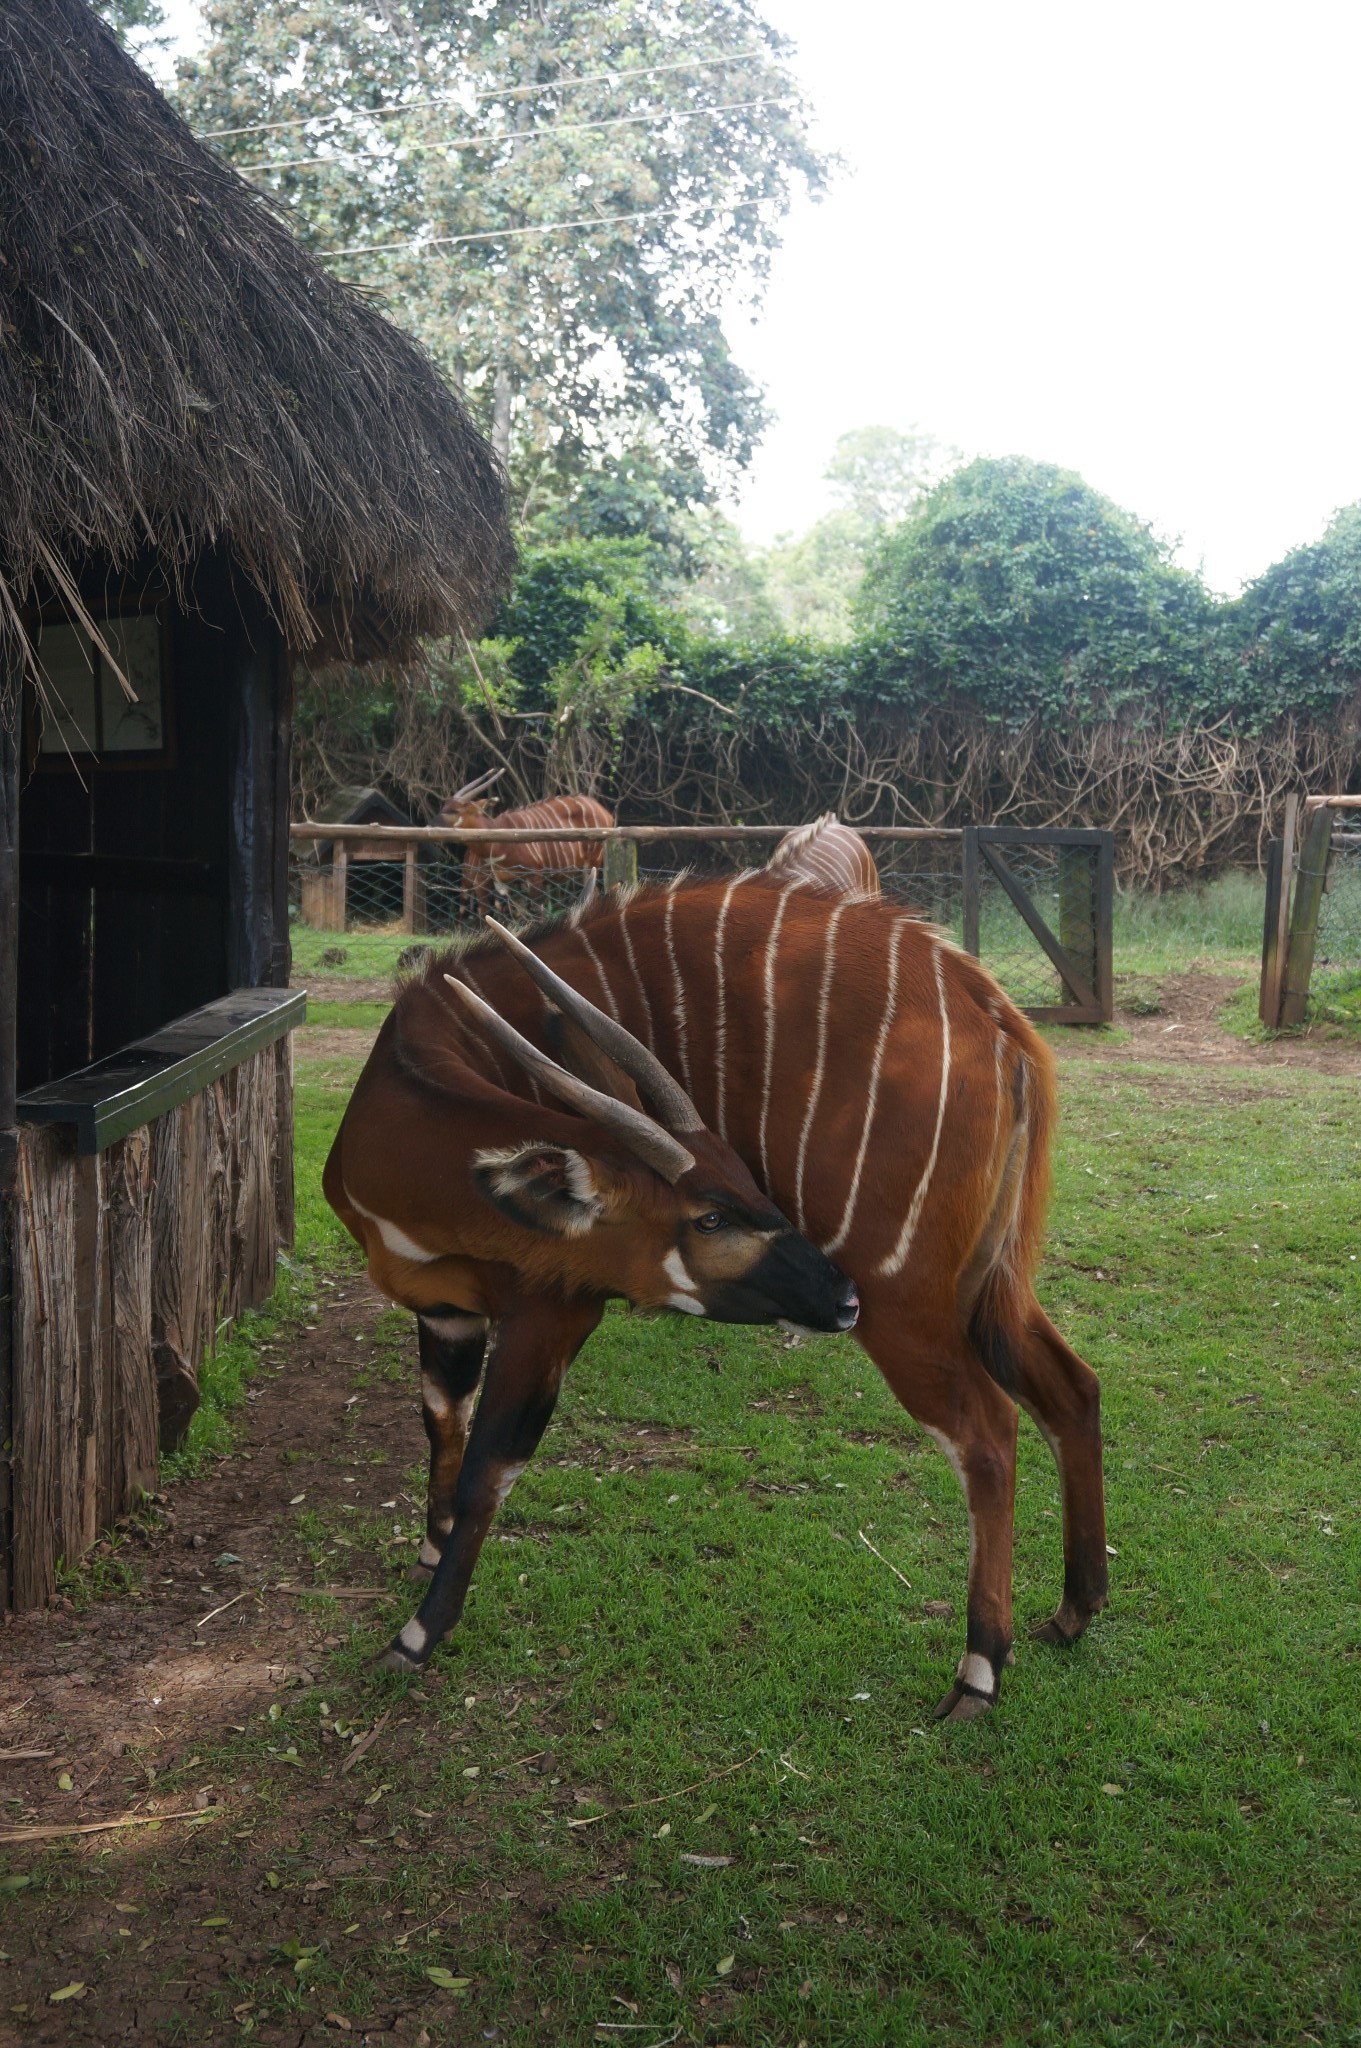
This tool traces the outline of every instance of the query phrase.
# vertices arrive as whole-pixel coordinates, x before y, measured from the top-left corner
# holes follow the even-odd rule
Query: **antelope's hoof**
[[[418,1559],[409,1566],[405,1575],[407,1583],[424,1585],[428,1583],[433,1576],[434,1567],[423,1563]]]
[[[408,1675],[418,1674],[425,1668],[424,1661],[413,1656],[395,1641],[373,1660],[373,1668]]]
[[[1033,1640],[1062,1647],[1072,1646],[1080,1637],[1100,1610],[1098,1606],[1083,1609],[1065,1598],[1050,1618],[1032,1628],[1030,1634]]]
[[[962,1682],[957,1681],[937,1705],[933,1719],[940,1721],[966,1722],[976,1720],[989,1712],[994,1702],[978,1693],[966,1689]]]

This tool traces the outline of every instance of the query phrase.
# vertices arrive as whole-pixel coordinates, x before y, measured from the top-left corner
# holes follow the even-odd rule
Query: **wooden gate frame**
[[[1297,1028],[1305,1022],[1322,898],[1325,889],[1336,813],[1361,810],[1361,795],[1310,796],[1305,800],[1302,829],[1298,824],[1299,799],[1293,794],[1286,799],[1283,837],[1268,844],[1263,950],[1258,1017],[1269,1028]],[[1296,864],[1295,839],[1303,830]]]
[[[980,958],[980,907],[984,863],[998,882],[1066,987],[1071,1000],[1064,1004],[1024,1006],[1026,1015],[1036,1022],[1086,1025],[1111,1023],[1113,1016],[1113,954],[1114,834],[1105,828],[1041,828],[968,826],[963,832],[962,933],[964,950]],[[1051,846],[1060,852],[1060,936],[1054,935],[1005,857],[1004,848]],[[1076,924],[1066,916],[1062,855],[1064,849],[1082,849],[1085,869],[1094,849],[1096,856],[1095,931],[1084,913],[1080,940]],[[1073,957],[1074,944],[1080,943],[1095,965],[1090,977]]]

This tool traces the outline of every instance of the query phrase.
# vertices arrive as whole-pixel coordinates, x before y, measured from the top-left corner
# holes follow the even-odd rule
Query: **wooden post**
[[[403,883],[403,907],[402,928],[406,933],[414,934],[424,929],[422,878],[418,866],[418,847],[412,842],[405,848]]]
[[[1268,851],[1267,910],[1264,926],[1263,971],[1259,1002],[1259,1019],[1270,1028],[1276,1028],[1280,1022],[1284,980],[1289,947],[1292,883],[1294,873],[1299,797],[1293,793],[1285,799],[1283,833],[1279,846],[1279,886],[1273,890],[1270,847]]]
[[[978,959],[980,952],[980,917],[981,875],[977,827],[967,826],[963,833],[962,894],[961,914],[963,950]]]
[[[602,880],[607,890],[636,885],[638,878],[638,853],[636,840],[607,840],[604,847],[603,872]]]
[[[1304,1022],[1315,949],[1319,913],[1327,870],[1334,818],[1332,810],[1325,804],[1306,809],[1305,826],[1289,928],[1289,939],[1280,1012],[1281,1027],[1295,1028]]]
[[[279,631],[258,600],[236,593],[229,601],[226,630],[230,652],[224,665],[226,686],[233,692],[234,719],[230,778],[228,977],[232,987],[287,986],[290,957],[287,912],[289,737],[291,718],[290,664]]]
[[[329,928],[342,932],[346,930],[348,919],[348,851],[344,842],[337,842],[333,849],[332,882],[333,898],[332,915],[334,921]]]
[[[11,1449],[13,1438],[13,1300],[11,1244],[16,1200],[17,1138],[16,1126],[19,866],[19,679],[13,674],[7,679],[0,675],[0,1612],[13,1605],[13,1477]],[[13,686],[12,695],[5,695],[6,679]]]
[[[1259,1020],[1269,1028],[1276,1028],[1279,1012],[1281,951],[1279,937],[1281,901],[1284,890],[1283,865],[1283,840],[1273,839],[1268,843],[1262,961],[1259,990]]]

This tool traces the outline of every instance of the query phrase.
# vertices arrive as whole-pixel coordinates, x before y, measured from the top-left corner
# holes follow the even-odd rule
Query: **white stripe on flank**
[[[580,940],[599,978],[610,1013],[615,1022],[619,1022],[619,1012],[611,989],[606,978],[603,966],[585,931],[578,927],[576,935]]]
[[[795,1210],[798,1229],[802,1232],[805,1228],[803,1193],[805,1164],[809,1138],[819,1101],[824,1078],[828,1031],[828,1006],[834,963],[837,926],[847,906],[840,901],[830,914],[824,933],[825,951],[823,973],[818,1004],[818,1031],[815,1069],[799,1141],[795,1181]]]
[[[717,1095],[717,1129],[719,1135],[726,1143],[726,988],[723,958],[723,940],[730,902],[736,887],[748,878],[749,871],[744,871],[731,882],[723,897],[716,922],[715,953],[717,999],[716,1043]]]
[[[427,1250],[416,1242],[396,1224],[368,1210],[345,1188],[345,1197],[356,1213],[374,1224],[386,1249],[398,1257],[420,1264],[433,1262],[441,1256],[439,1252]]]
[[[692,1086],[689,1063],[687,1036],[687,1017],[683,985],[680,977],[673,935],[673,916],[677,883],[672,882],[668,889],[664,920],[665,942],[672,972],[675,995],[674,1013],[678,1040],[678,1051],[682,1082],[687,1093],[691,1092]]]
[[[767,1126],[775,1043],[775,961],[779,935],[789,896],[804,885],[801,879],[788,884],[781,894],[772,923],[764,967],[764,1000],[765,1034],[763,1084],[759,1131],[759,1151],[763,1183],[768,1193],[770,1181],[767,1153]]]
[[[822,1248],[829,1255],[842,1247],[850,1233],[876,1109],[882,1066],[889,1035],[896,1014],[899,946],[904,921],[895,922],[889,950],[889,968],[886,1000],[873,1055],[862,1134],[841,1224],[836,1236]]]
[[[628,904],[622,903],[618,915],[618,928],[623,940],[628,963],[640,998],[645,1023],[648,1049],[655,1053],[655,1039],[653,1018],[645,986],[640,975],[626,919]]]
[[[943,974],[943,956],[939,943],[933,943],[933,953],[942,1032],[941,1075],[936,1125],[931,1151],[894,1250],[883,1262],[879,1270],[885,1276],[897,1275],[905,1264],[937,1162],[946,1106],[951,1060],[950,1026]]]

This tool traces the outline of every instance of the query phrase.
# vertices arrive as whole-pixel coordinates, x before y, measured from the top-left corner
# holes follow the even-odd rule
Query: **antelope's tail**
[[[1012,1396],[1018,1384],[1018,1365],[1034,1304],[1033,1279],[1040,1255],[1051,1180],[1051,1150],[1057,1118],[1054,1060],[1050,1050],[1020,1013],[1005,1003],[995,1012],[1004,1040],[999,1070],[1007,1079],[993,1202],[975,1257],[985,1266],[969,1314],[969,1333],[991,1378]],[[1010,1132],[1004,1128],[1009,1111]]]

